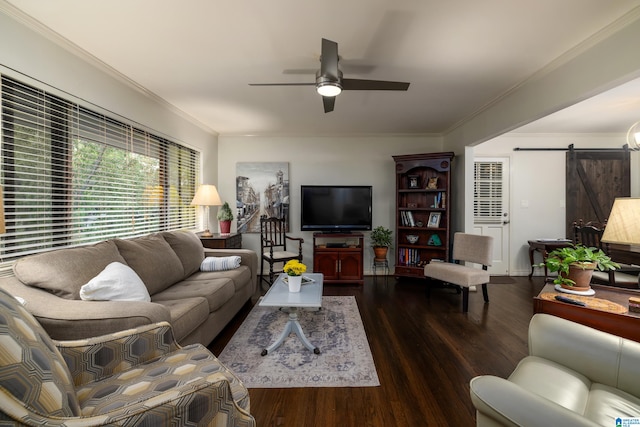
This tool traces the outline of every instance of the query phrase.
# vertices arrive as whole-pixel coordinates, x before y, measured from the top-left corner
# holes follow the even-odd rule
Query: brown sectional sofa
[[[25,257],[14,264],[14,276],[0,279],[0,287],[25,300],[25,306],[38,320],[54,340],[82,339],[163,321],[171,323],[176,340],[182,345],[196,343],[209,344],[243,306],[255,294],[257,283],[257,253],[241,249],[205,249],[195,233],[184,231],[158,233],[128,240],[112,239],[90,246],[67,248]],[[134,301],[85,301],[80,299],[80,288],[101,272],[110,262],[119,262],[127,265],[136,272],[149,292],[152,302]],[[205,272],[199,269],[205,256],[222,257],[236,255],[241,257],[240,267],[228,270]]]

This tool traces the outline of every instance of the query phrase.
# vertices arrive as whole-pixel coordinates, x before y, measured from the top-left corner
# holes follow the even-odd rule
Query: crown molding
[[[107,75],[155,102],[173,113],[190,122],[205,131],[217,136],[219,133],[209,126],[170,103],[163,98],[134,81],[90,53],[24,12],[5,0],[0,0],[0,11],[38,34],[44,38],[54,43],[93,66]]]

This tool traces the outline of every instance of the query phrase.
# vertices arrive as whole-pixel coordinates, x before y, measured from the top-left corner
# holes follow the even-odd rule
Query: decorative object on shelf
[[[192,206],[205,206],[205,212],[204,216],[205,224],[205,230],[200,234],[204,237],[212,237],[212,234],[209,229],[209,206],[218,206],[223,205],[215,185],[202,184],[198,189],[191,203]]]
[[[414,244],[418,242],[419,238],[419,236],[417,235],[407,235],[406,237],[407,241],[411,244]]]
[[[289,292],[300,292],[302,281],[302,275],[306,270],[306,266],[298,260],[294,259],[287,262],[284,266],[283,271],[288,275],[287,280]]]
[[[442,246],[442,242],[440,238],[437,234],[432,234],[429,238],[427,245],[432,246]]]
[[[558,272],[558,277],[554,279],[554,283],[564,288],[576,291],[584,291],[590,289],[590,283],[593,272],[596,268],[602,271],[620,268],[619,264],[616,263],[600,249],[596,248],[589,248],[582,245],[576,245],[556,249],[549,253],[545,261],[541,266],[546,265],[547,269],[552,272]]]
[[[424,225],[422,221],[416,221],[416,227],[423,227],[423,225]]]
[[[407,203],[407,207],[411,209],[414,209],[418,207],[418,204],[416,203]]]
[[[440,224],[441,214],[440,212],[434,212],[430,213],[427,225],[428,228],[438,228]]]
[[[428,189],[437,189],[438,187],[438,178],[436,177],[432,177],[428,179],[427,188]]]
[[[220,231],[221,235],[226,235],[230,234],[231,223],[234,218],[228,202],[224,202],[224,203],[219,210],[217,214],[217,218],[219,221]]]
[[[408,187],[411,189],[415,189],[420,188],[420,177],[417,175],[409,175],[408,177],[409,183]]]
[[[375,258],[379,260],[386,259],[388,249],[392,244],[392,231],[386,227],[380,226],[376,226],[372,231],[370,236],[372,245],[374,250]]]

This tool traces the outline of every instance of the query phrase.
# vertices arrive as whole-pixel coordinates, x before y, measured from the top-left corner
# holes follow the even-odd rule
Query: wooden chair
[[[303,260],[302,249],[303,239],[289,236],[285,233],[286,220],[281,218],[261,216],[260,220],[261,230],[261,257],[260,282],[264,281],[264,262],[269,262],[269,278],[268,285],[271,286],[274,281],[274,263],[285,263],[293,259]],[[297,252],[287,250],[287,241],[297,242]]]
[[[487,286],[490,280],[490,275],[487,269],[492,264],[493,248],[493,237],[461,233],[454,233],[452,256],[454,263],[436,261],[432,261],[424,267],[424,276],[457,286],[463,295],[463,312],[468,312],[469,287],[481,285],[485,303],[489,302]],[[482,264],[482,269],[460,264],[461,261]]]
[[[608,244],[601,242],[601,240],[606,224],[592,221],[585,223],[581,220],[573,222],[574,240],[574,244],[581,244],[588,247],[594,247],[602,250],[607,254],[609,251]],[[601,271],[598,270],[594,271],[592,278],[595,282],[619,287],[632,288],[638,288],[638,274],[640,270],[636,267],[629,265],[621,265],[621,269],[617,270]]]
[[[601,241],[602,236],[606,225],[591,221],[585,224],[581,218],[578,222],[574,221],[573,223],[574,237],[574,244],[581,244],[588,247],[595,247],[601,249],[606,252],[606,249]]]

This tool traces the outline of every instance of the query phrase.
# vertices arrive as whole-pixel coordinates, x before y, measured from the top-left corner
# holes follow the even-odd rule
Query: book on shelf
[[[416,227],[415,220],[411,211],[401,211],[400,214],[401,226]]]

